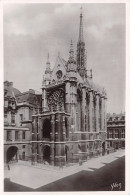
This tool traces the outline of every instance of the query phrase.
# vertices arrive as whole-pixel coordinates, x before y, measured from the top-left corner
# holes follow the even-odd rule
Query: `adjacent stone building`
[[[9,162],[13,160],[17,160],[20,159],[25,160],[25,158],[30,157],[31,157],[32,151],[32,147],[30,142],[32,139],[32,116],[33,112],[39,112],[41,105],[41,96],[40,94],[36,94],[34,90],[30,90],[26,92],[22,93],[20,91],[13,87],[13,83],[11,82],[5,81],[4,84],[4,161],[8,163]]]
[[[108,151],[112,150],[113,149],[125,148],[125,113],[116,114],[114,113],[112,114],[107,114],[107,145]]]
[[[106,134],[107,130],[106,123],[106,100],[107,98],[105,89],[99,86],[93,82],[93,78],[92,71],[87,69],[87,59],[86,55],[85,42],[83,36],[83,16],[81,12],[80,19],[79,36],[77,45],[76,60],[74,56],[73,44],[71,40],[69,55],[69,59],[65,60],[59,55],[58,55],[56,63],[52,71],[51,68],[49,58],[49,54],[47,60],[45,74],[43,78],[42,89],[42,111],[37,114],[32,114],[32,152],[33,160],[41,162],[46,161],[53,165],[66,164],[64,163],[74,161],[78,162],[80,159],[84,160],[91,156],[101,154],[106,148]]]

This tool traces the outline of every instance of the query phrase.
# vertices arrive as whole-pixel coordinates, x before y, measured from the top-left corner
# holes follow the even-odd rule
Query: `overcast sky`
[[[79,17],[81,4],[8,4],[4,6],[4,80],[12,81],[15,87],[22,92],[26,91],[29,89],[33,89],[41,91],[42,79],[44,73],[46,62],[48,51],[50,56],[51,67],[54,67],[58,53],[66,60],[68,60],[70,41],[72,38],[75,50],[78,38],[79,30]],[[94,81],[106,88],[108,97],[107,104],[107,112],[116,113],[124,112],[125,102],[125,4],[82,4],[83,10],[84,38],[87,51],[87,63],[88,69],[93,68],[93,73]]]

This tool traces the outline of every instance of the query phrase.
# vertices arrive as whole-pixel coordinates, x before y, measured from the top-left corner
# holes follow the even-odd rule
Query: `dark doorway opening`
[[[50,138],[51,126],[50,120],[49,119],[45,119],[44,123],[43,124],[43,138]]]
[[[25,152],[23,152],[22,155],[22,160],[25,160]]]
[[[49,163],[50,163],[50,146],[45,146],[45,148],[43,150],[43,160],[45,163],[45,161]]]
[[[102,154],[104,157],[105,153],[105,142],[103,142],[102,145]]]
[[[18,148],[15,146],[10,146],[12,147],[8,148],[7,153],[7,163],[9,163],[11,161],[16,161],[17,159],[17,154]]]
[[[66,158],[66,163],[68,160],[68,150],[69,150],[68,146],[65,146],[65,150]]]

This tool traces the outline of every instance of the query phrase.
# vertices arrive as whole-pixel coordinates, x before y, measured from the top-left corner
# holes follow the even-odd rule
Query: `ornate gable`
[[[59,56],[58,55],[56,62],[56,63],[53,69],[52,74],[51,81],[53,82],[61,80],[63,80],[63,79],[66,74],[66,64],[64,60]]]

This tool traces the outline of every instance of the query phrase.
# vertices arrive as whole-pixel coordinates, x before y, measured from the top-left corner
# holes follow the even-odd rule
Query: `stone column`
[[[61,118],[60,113],[57,112],[56,114],[55,127],[56,125],[55,130],[55,139],[56,143],[58,141],[60,141],[60,136],[61,130],[60,132],[61,128]]]
[[[37,152],[37,118],[38,117],[34,116],[32,118],[32,142],[33,140],[32,145],[32,162],[34,163],[37,159],[37,154],[36,156]]]
[[[65,87],[65,109],[66,113],[69,113],[70,115],[71,111],[71,105],[70,102],[71,104],[71,99],[70,92],[71,94],[70,87],[70,83],[71,82],[67,81]],[[66,117],[66,127],[67,125],[66,130],[66,137],[69,138],[69,132],[71,128],[71,117]]]
[[[61,117],[61,141],[65,141],[66,139],[65,125],[65,119],[64,112]]]
[[[106,113],[107,108],[106,107],[106,102],[107,98],[105,96],[104,101],[104,120],[105,118],[104,123],[104,129],[107,133],[107,126]]]
[[[68,113],[72,112],[71,111],[70,102],[71,104],[71,97],[70,92],[71,94],[70,82],[66,82],[65,89],[65,111]]]
[[[55,143],[55,165],[58,166],[59,166],[60,162],[61,150],[61,144],[59,143]]]
[[[93,94],[92,90],[90,91],[89,92],[90,96],[89,107],[89,131],[92,132],[93,132],[93,126],[92,119],[92,115],[93,101]]]
[[[53,141],[50,145],[50,164],[53,165],[54,165],[55,154],[54,153],[54,143]]]
[[[101,105],[101,131],[104,131],[104,97],[101,97],[101,102],[102,100]]]
[[[51,141],[55,141],[55,114],[53,112],[51,115],[51,130],[50,135]]]
[[[89,132],[89,103],[90,99],[89,92],[87,90],[86,97],[86,131]]]
[[[82,120],[81,125],[81,131],[84,132],[85,130],[85,113],[86,99],[86,92],[85,88],[82,88],[82,93],[83,91],[82,96],[82,111],[81,122]]]
[[[41,153],[41,149],[40,142],[39,142],[41,139],[41,130],[42,124],[40,123],[42,123],[41,119],[42,121],[41,117],[38,117],[38,125],[37,138],[38,141],[37,146],[37,155],[38,159],[37,157],[39,163],[40,162],[42,161]]]
[[[75,132],[77,128],[76,125],[76,114],[77,100],[77,89],[76,82],[73,81],[70,85],[71,86],[70,89],[70,93],[69,91],[70,95],[71,108],[71,112],[72,122],[71,124],[73,125],[74,128],[73,129]]]
[[[66,138],[69,139],[70,132],[71,126],[71,116],[67,116],[66,119]]]
[[[96,130],[98,133],[99,129],[99,95],[97,93],[96,98]]]
[[[42,90],[42,112],[46,111],[46,103],[47,105],[46,96],[46,89],[44,87]]]
[[[58,139],[58,136],[57,138],[58,134],[54,134],[58,131],[57,130],[55,131],[55,115],[53,112],[51,115],[51,127],[50,138],[51,142],[50,147],[50,164],[53,165],[54,165],[55,156],[54,151],[55,144],[54,146],[55,139],[56,141]],[[57,124],[57,122],[56,120],[56,124]],[[57,129],[57,127],[56,125],[56,129]],[[56,119],[57,120],[57,118]]]

